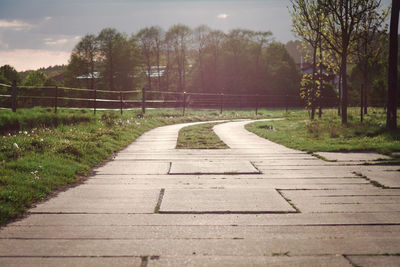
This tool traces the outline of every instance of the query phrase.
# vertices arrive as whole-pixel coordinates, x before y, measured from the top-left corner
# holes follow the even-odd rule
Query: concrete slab
[[[98,174],[167,174],[169,170],[170,166],[170,162],[162,162],[140,161],[123,161],[115,160],[110,162],[105,165],[93,170]]]
[[[321,213],[317,214],[305,213],[271,214],[32,214],[23,220],[14,222],[9,226],[40,226],[44,227],[51,226],[107,226],[111,225],[120,226],[128,226],[132,225],[143,226],[190,226],[213,225],[230,226],[234,225],[243,226],[257,226],[302,225],[306,226],[327,225],[375,225],[400,224],[400,212],[384,212],[374,213]]]
[[[377,266],[394,267],[398,267],[400,264],[400,256],[375,255],[359,255],[355,256],[349,255],[348,258],[353,264],[353,266],[373,267]]]
[[[400,234],[400,225],[316,225],[312,226],[298,225],[291,225],[287,226],[281,225],[252,225],[239,225],[235,226],[229,225],[149,225],[134,225],[78,226],[69,226],[15,226],[0,230],[0,239],[126,239],[124,240],[158,239],[162,240],[169,239],[223,239],[234,240],[238,239],[255,240],[259,240],[314,239],[328,240],[333,238],[338,239],[389,239]]]
[[[276,190],[270,189],[217,189],[209,190],[205,189],[195,190],[191,190],[167,189],[164,194],[160,209],[160,213],[278,213],[297,212],[287,201],[286,202]]]
[[[400,188],[400,171],[397,170],[400,168],[398,165],[396,170],[393,170],[395,169],[389,167],[385,168],[382,166],[376,167],[378,166],[361,166],[354,168],[354,172],[355,171],[360,174],[367,177],[369,179],[377,182],[387,187],[398,188]]]
[[[29,211],[33,213],[118,213],[152,213],[157,203],[160,191],[156,189],[139,190],[131,189],[120,190],[120,188],[113,188],[109,186],[106,187],[90,186],[84,187],[77,187],[59,194],[58,196],[40,204]]]
[[[42,267],[47,266],[79,267],[97,267],[120,266],[124,267],[141,266],[142,261],[140,257],[57,257],[53,258],[43,257],[0,257],[0,266],[17,267],[25,267],[38,266]]]
[[[0,257],[6,256],[11,257],[19,256],[22,257],[30,256],[37,257],[96,257],[100,256],[113,257],[120,257],[149,255],[172,256],[181,256],[206,255],[214,256],[218,255],[231,256],[266,256],[283,255],[288,254],[292,256],[314,255],[369,254],[397,253],[400,243],[400,237],[392,235],[392,238],[386,239],[366,239],[362,238],[350,240],[351,239],[332,239],[328,240],[314,239],[298,239],[295,237],[288,239],[255,240],[239,239],[168,239],[163,242],[159,239],[128,240],[116,239],[79,239],[75,240],[63,239],[4,239],[0,240]]]
[[[263,256],[256,257],[234,256],[197,256],[195,255],[190,257],[162,257],[150,260],[147,266],[151,267],[160,266],[207,266],[211,267],[230,266],[311,266],[309,267],[318,266],[334,266],[341,267],[352,266],[344,257],[339,255],[329,256],[296,256],[292,257],[286,256],[271,256],[267,257]]]
[[[239,122],[220,124],[213,127],[214,132],[219,136],[221,140],[231,148],[236,149],[256,149],[259,151],[279,153],[292,153],[296,151],[291,149],[290,149],[260,137],[244,129],[244,126],[252,121],[243,121]],[[265,121],[271,121],[275,119],[273,119],[262,120]]]
[[[176,162],[172,162],[171,167],[169,174],[173,175],[184,174],[259,174],[260,172],[248,161],[237,160],[233,161],[219,161],[206,160],[202,161],[194,161]]]
[[[289,199],[299,209],[303,212],[381,212],[400,211],[400,196],[394,196],[386,195],[383,192],[377,195],[356,195],[353,191],[353,195],[335,195],[335,191],[331,196],[316,195],[319,193],[315,191],[313,196],[303,191],[289,191],[281,190],[282,194]]]
[[[390,159],[390,157],[382,154],[364,152],[366,153],[346,152],[316,152],[315,154],[319,155],[329,160],[334,160],[340,162],[353,162],[353,161],[357,162],[361,161],[363,162],[367,162],[376,161],[382,159]]]
[[[369,181],[361,178],[327,178],[323,179],[317,178],[236,178],[228,178],[224,177],[220,178],[218,174],[211,177],[193,177],[182,175],[184,177],[179,176],[164,178],[154,178],[143,176],[140,178],[131,178],[122,176],[98,178],[87,181],[87,185],[133,185],[147,185],[150,187],[162,187],[162,188],[170,186],[199,185],[206,187],[221,186],[229,188],[236,187],[247,187],[270,188],[282,188],[279,186],[288,185],[310,185],[312,186],[319,185],[360,184],[369,184]]]

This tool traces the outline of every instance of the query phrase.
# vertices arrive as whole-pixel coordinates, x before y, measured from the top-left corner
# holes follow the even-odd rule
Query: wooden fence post
[[[224,94],[222,93],[220,93],[220,114],[222,115],[223,110]]]
[[[123,102],[122,91],[120,91],[120,113],[122,116],[123,112]]]
[[[142,89],[142,115],[144,115],[146,110],[146,89],[144,86]]]
[[[360,122],[363,123],[363,119],[364,105],[364,84],[362,84],[361,87],[360,92],[361,90],[360,101]]]
[[[97,92],[95,88],[94,90],[94,101],[93,105],[94,111],[94,115],[96,115],[96,110],[97,106],[95,105],[97,105],[96,101],[97,97]]]
[[[58,86],[55,86],[55,92],[54,107],[54,112],[57,113],[58,101]]]
[[[286,114],[288,111],[288,95],[286,95],[285,98],[285,104]]]
[[[18,91],[17,84],[15,80],[13,80],[12,85],[12,111],[15,112],[16,112],[17,108],[17,95]]]
[[[183,92],[183,116],[185,116],[186,102],[186,92]]]

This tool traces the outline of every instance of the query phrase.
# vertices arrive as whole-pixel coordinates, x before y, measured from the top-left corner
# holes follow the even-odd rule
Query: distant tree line
[[[300,72],[293,59],[288,53],[283,44],[272,41],[272,34],[268,32],[258,32],[242,29],[236,29],[226,33],[203,26],[192,29],[184,25],[179,24],[171,27],[166,31],[159,27],[147,27],[130,36],[110,28],[103,29],[98,35],[89,34],[83,37],[73,50],[65,75],[65,85],[75,87],[99,88],[113,90],[126,90],[139,89],[144,86],[152,90],[188,92],[253,94],[298,95],[300,77]]]

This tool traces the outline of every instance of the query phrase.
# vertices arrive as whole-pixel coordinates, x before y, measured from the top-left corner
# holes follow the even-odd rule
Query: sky
[[[285,43],[290,40],[296,39],[291,30],[291,20],[288,8],[290,0],[0,0],[0,66],[8,64],[20,71],[63,64],[67,64],[73,48],[85,34],[98,34],[103,28],[112,27],[129,35],[137,33],[141,29],[148,26],[160,26],[166,30],[172,25],[181,23],[193,28],[203,24],[215,29],[223,30],[225,32],[235,28],[243,28],[258,31],[271,31],[276,41]],[[387,6],[391,0],[382,0],[383,5]]]

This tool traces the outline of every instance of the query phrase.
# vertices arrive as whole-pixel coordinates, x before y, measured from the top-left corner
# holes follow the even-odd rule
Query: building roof
[[[80,79],[96,79],[100,78],[100,73],[98,72],[92,72],[94,73],[89,73],[85,75],[78,76],[75,78]]]

